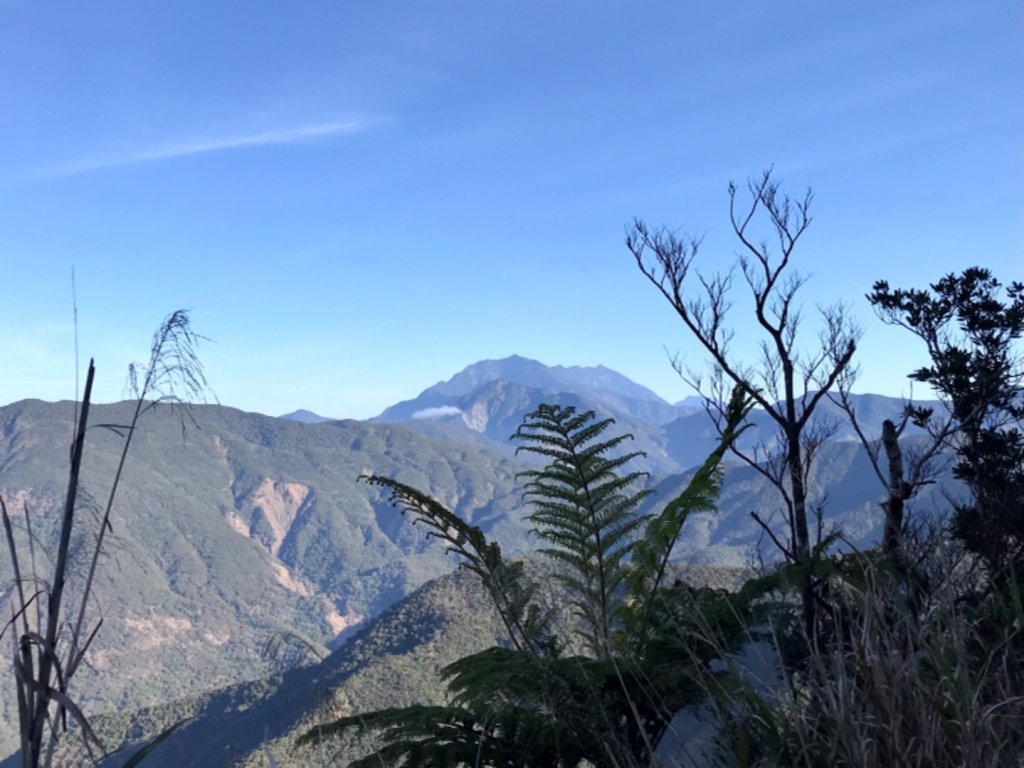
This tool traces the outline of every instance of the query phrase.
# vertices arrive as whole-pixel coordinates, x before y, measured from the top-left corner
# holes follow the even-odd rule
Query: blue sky
[[[191,308],[196,329],[213,340],[201,349],[215,394],[224,404],[278,415],[301,406],[336,417],[368,417],[479,360],[519,354],[550,364],[606,364],[674,401],[691,394],[667,363],[666,348],[698,367],[703,356],[671,310],[638,271],[623,243],[625,225],[635,217],[705,235],[699,266],[708,272],[729,267],[738,247],[728,228],[726,187],[769,166],[792,194],[815,188],[814,222],[796,256],[808,317],[819,304],[845,300],[864,329],[859,390],[899,394],[920,355],[911,338],[877,322],[863,298],[876,278],[915,287],[976,263],[1007,280],[1024,278],[1024,212],[1022,9],[1020,2],[697,2],[137,3],[50,4],[4,0],[0,2],[0,404],[28,397],[68,399],[74,392],[71,269],[76,271],[80,349],[98,360],[97,400],[121,399],[126,364],[145,355],[152,330],[174,308]],[[739,301],[734,322],[739,353],[756,340]]]

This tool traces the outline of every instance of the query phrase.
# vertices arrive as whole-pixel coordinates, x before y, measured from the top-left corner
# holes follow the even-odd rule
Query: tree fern
[[[351,766],[521,766],[563,768],[588,764],[599,768],[650,763],[655,745],[676,711],[699,696],[692,665],[710,660],[680,646],[678,590],[663,588],[671,551],[690,512],[711,510],[721,486],[721,459],[739,433],[751,405],[738,391],[729,404],[727,426],[719,445],[697,471],[684,491],[652,519],[637,514],[637,506],[649,491],[633,489],[646,472],[620,472],[641,453],[620,450],[629,435],[603,439],[612,419],[597,420],[592,410],[578,415],[573,408],[544,404],[526,417],[514,436],[526,443],[518,449],[548,457],[548,467],[521,473],[527,480],[524,496],[532,501],[534,531],[548,546],[539,551],[563,566],[560,578],[580,621],[575,630],[589,656],[562,656],[563,643],[553,631],[550,614],[540,611],[533,599],[537,587],[525,578],[522,563],[504,561],[499,547],[438,502],[411,487],[386,477],[366,476],[363,481],[390,489],[392,502],[428,528],[428,536],[441,539],[484,584],[506,626],[513,648],[493,647],[460,659],[441,671],[448,691],[448,705],[404,707],[348,716],[308,731],[302,743],[350,730],[380,733],[384,746]],[[737,616],[738,605],[729,602],[727,616]]]
[[[577,415],[575,407],[543,404],[527,416],[512,437],[526,442],[517,449],[548,457],[551,461],[544,469],[524,471],[518,476],[527,478],[524,495],[536,509],[528,518],[534,525],[533,533],[551,545],[539,551],[564,565],[557,578],[570,590],[570,600],[584,626],[580,635],[589,651],[599,658],[610,655],[609,641],[616,622],[616,591],[627,576],[627,561],[635,540],[635,533],[645,520],[635,510],[649,490],[632,490],[636,482],[648,474],[637,470],[619,476],[618,471],[643,452],[638,451],[609,455],[632,435],[625,434],[604,440],[598,439],[615,422],[612,418],[596,421],[592,410]]]
[[[437,501],[414,488],[387,477],[372,475],[364,475],[359,478],[368,484],[384,487],[390,490],[390,501],[419,523],[429,527],[428,537],[438,538],[446,543],[448,551],[460,556],[460,566],[476,574],[487,590],[515,648],[537,656],[551,652],[557,642],[550,630],[551,612],[541,610],[534,600],[536,584],[526,579],[522,563],[503,559],[499,544],[488,541],[479,527],[469,525]]]

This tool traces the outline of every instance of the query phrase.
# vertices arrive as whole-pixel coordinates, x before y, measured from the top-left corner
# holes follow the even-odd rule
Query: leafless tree
[[[934,419],[930,410],[914,404],[912,400],[904,401],[901,418],[898,423],[888,419],[884,420],[878,437],[870,437],[868,428],[858,416],[855,400],[851,392],[853,377],[848,371],[839,377],[835,392],[829,393],[829,398],[844,412],[866,452],[870,465],[887,495],[881,505],[885,514],[882,542],[883,554],[897,565],[902,565],[901,543],[905,520],[906,503],[926,486],[934,483],[952,465],[952,457],[944,452],[950,447],[957,430],[957,423],[951,412]],[[913,424],[921,429],[921,439],[905,448],[901,442],[907,428]]]
[[[749,201],[742,200],[735,183],[729,185],[731,226],[742,247],[738,256],[739,272],[752,298],[755,327],[760,335],[759,358],[753,363],[743,362],[730,348],[735,332],[729,323],[736,266],[724,273],[706,274],[693,268],[702,240],[663,228],[653,229],[637,218],[628,233],[626,243],[642,272],[669,302],[692,335],[709,355],[712,371],[709,387],[702,387],[701,375],[685,370],[677,357],[674,362],[677,370],[703,393],[711,415],[720,415],[722,399],[715,392],[733,384],[741,386],[778,426],[777,443],[752,451],[737,450],[738,455],[768,479],[781,494],[787,516],[788,538],[779,536],[755,511],[754,517],[791,563],[807,563],[813,554],[808,518],[808,474],[815,452],[828,435],[828,428],[810,420],[817,406],[850,365],[861,332],[841,303],[819,308],[820,324],[814,345],[801,344],[806,326],[796,297],[806,279],[794,270],[791,262],[798,243],[810,224],[811,190],[797,201],[782,193],[770,169],[748,182]],[[805,619],[810,622],[813,616],[813,595],[805,588]],[[761,239],[754,232],[763,224],[770,237]]]

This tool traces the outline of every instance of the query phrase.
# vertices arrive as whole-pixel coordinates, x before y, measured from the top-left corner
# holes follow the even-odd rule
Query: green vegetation
[[[877,282],[868,298],[885,321],[911,331],[924,342],[933,363],[912,373],[911,378],[934,388],[943,396],[958,430],[953,441],[958,458],[952,473],[970,489],[970,501],[955,504],[951,529],[969,551],[980,557],[991,572],[1003,573],[1012,568],[1024,575],[1024,433],[1020,428],[1024,415],[1021,390],[1024,367],[1015,346],[1024,333],[1024,284],[1015,281],[1007,287],[1007,304],[999,298],[1001,284],[985,269],[971,268],[958,275],[949,275],[932,285],[930,291],[915,289],[891,289],[886,281]],[[927,427],[937,420],[932,409],[916,409],[912,415],[919,424]]]
[[[526,442],[518,450],[536,453],[551,461],[544,469],[523,471],[519,477],[528,479],[523,497],[533,501],[534,510],[527,518],[534,526],[532,532],[550,546],[537,551],[564,566],[555,575],[571,596],[570,601],[581,624],[578,634],[590,656],[603,659],[611,656],[610,644],[616,621],[616,595],[628,573],[625,562],[635,543],[634,533],[646,520],[635,509],[650,490],[633,490],[646,473],[634,471],[619,477],[616,471],[641,454],[632,451],[610,458],[608,454],[628,438],[627,434],[597,441],[614,422],[611,418],[595,422],[592,410],[578,415],[575,408],[543,405],[528,415],[512,437]]]
[[[728,428],[719,446],[680,496],[647,522],[644,535],[627,541],[601,535],[643,522],[635,513],[637,494],[612,469],[623,465],[603,455],[622,439],[598,439],[609,424],[551,405],[529,415],[525,423],[545,426],[521,432],[554,461],[546,469],[528,471],[530,496],[540,497],[541,522],[559,546],[547,553],[575,611],[560,629],[533,600],[537,587],[516,563],[508,564],[482,534],[415,489],[379,476],[368,481],[392,489],[393,499],[461,557],[493,599],[510,641],[460,659],[441,670],[448,701],[348,714],[305,732],[299,744],[322,744],[337,735],[379,733],[383,744],[350,766],[582,766],[701,765],[742,766],[898,765],[1010,765],[1024,753],[1023,613],[1020,582],[1001,580],[1010,590],[979,590],[987,581],[970,566],[978,560],[940,530],[907,529],[899,540],[899,561],[877,551],[828,554],[837,537],[828,537],[803,564],[788,564],[748,581],[736,592],[664,584],[669,554],[689,513],[710,507],[720,488],[722,458],[750,409],[738,387],[729,406]],[[690,732],[673,733],[675,715],[696,711],[715,724],[714,736],[695,743]],[[599,565],[623,546],[621,590],[600,591]],[[808,634],[797,597],[810,580],[821,597],[812,634]],[[768,679],[753,678],[749,654],[758,648],[769,657]],[[655,747],[675,740],[690,757]],[[594,514],[594,499],[616,512],[603,518]],[[589,651],[582,655],[565,655],[572,647]],[[604,595],[609,609],[598,613]]]
[[[382,613],[353,638],[318,662],[308,655],[299,665],[287,666],[262,679],[242,683],[135,712],[113,712],[93,719],[97,732],[112,743],[134,743],[173,722],[187,718],[181,730],[157,749],[145,766],[165,767],[234,765],[266,768],[265,748],[282,768],[343,764],[366,752],[370,746],[355,738],[338,739],[310,749],[295,750],[295,735],[330,717],[367,708],[378,708],[415,703],[443,703],[443,687],[438,678],[439,669],[459,658],[493,645],[505,633],[477,579],[468,573],[453,573],[431,581]],[[76,765],[74,756],[63,752],[60,765]],[[119,762],[103,763],[104,768],[120,768]],[[526,562],[526,570],[536,572],[535,564]]]
[[[630,489],[641,473],[618,476],[615,471],[636,456],[607,457],[625,438],[599,439],[611,421],[596,421],[593,411],[577,415],[574,409],[545,406],[528,415],[516,436],[553,461],[543,470],[528,471],[526,491],[537,510],[531,517],[542,537],[556,545],[547,551],[574,610],[575,625],[565,637],[554,626],[552,614],[534,601],[537,590],[518,563],[508,563],[481,532],[417,490],[386,477],[370,476],[368,481],[391,489],[393,500],[462,558],[463,565],[481,579],[506,627],[510,647],[495,646],[452,663],[442,670],[450,701],[442,706],[417,705],[347,715],[308,731],[299,741],[308,745],[338,733],[383,731],[385,746],[351,765],[361,768],[379,764],[407,766],[500,765],[540,766],[641,764],[652,759],[655,746],[677,708],[692,700],[693,693],[679,682],[693,659],[674,651],[683,649],[675,640],[674,601],[663,599],[665,566],[687,514],[704,508],[720,486],[722,457],[739,432],[751,405],[737,388],[728,407],[726,429],[719,446],[691,480],[687,490],[647,525],[643,538],[630,535],[646,521],[634,511],[644,493]],[[563,650],[583,646],[591,655],[566,655]],[[739,598],[748,603],[755,595],[750,589]],[[635,549],[641,555],[625,563]]]
[[[400,478],[418,482],[440,498],[451,500],[460,514],[474,518],[511,553],[523,554],[529,547],[515,475],[522,465],[499,456],[425,438],[398,426],[343,422],[303,425],[214,405],[195,405],[192,413],[198,425],[183,436],[178,418],[166,407],[149,412],[135,438],[112,514],[113,534],[97,570],[92,610],[102,611],[103,627],[94,640],[87,666],[80,667],[75,683],[79,704],[89,713],[128,712],[194,696],[267,675],[271,670],[259,652],[268,637],[285,630],[303,635],[324,651],[337,639],[340,615],[355,623],[368,620],[427,581],[452,570],[451,558],[424,545],[417,532],[394,518],[382,494],[354,480],[368,466],[378,466]],[[0,408],[2,468],[1,486],[19,540],[24,532],[24,503],[29,506],[40,564],[56,549],[61,494],[58,467],[66,465],[73,404],[27,401]],[[106,498],[122,446],[121,437],[106,429],[91,429],[83,462],[84,489],[94,498]],[[276,557],[254,534],[254,523],[290,483],[312,491],[283,533]],[[7,755],[16,748],[17,708],[11,685],[0,690],[0,750]],[[133,403],[92,406],[93,423],[128,424]],[[94,531],[95,519],[86,512],[81,537],[72,536],[75,547]],[[68,576],[77,587],[87,571],[75,567]],[[0,559],[5,584],[12,578],[7,556]],[[415,464],[429,460],[436,469],[426,474]]]
[[[705,679],[710,705],[722,725],[713,759],[704,764],[723,766],[889,766],[1016,766],[1024,756],[1024,678],[1021,673],[1024,656],[1021,629],[1024,616],[1019,597],[1007,600],[995,594],[979,604],[970,599],[979,585],[969,572],[970,559],[938,531],[904,542],[904,553],[932,577],[925,588],[891,566],[878,552],[861,553],[828,559],[828,597],[819,615],[824,629],[815,638],[796,632],[787,639],[785,625],[777,614],[767,623],[773,648],[782,661],[776,690],[767,694],[739,676]]]

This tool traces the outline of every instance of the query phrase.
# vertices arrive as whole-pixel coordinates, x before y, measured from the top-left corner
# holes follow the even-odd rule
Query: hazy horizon
[[[641,275],[623,241],[633,217],[705,238],[696,266],[708,273],[729,269],[739,245],[730,229],[727,188],[772,167],[785,192],[797,197],[814,188],[813,223],[795,253],[793,269],[809,279],[801,292],[808,346],[815,344],[815,307],[842,301],[863,329],[860,390],[899,394],[925,354],[909,333],[881,325],[864,298],[875,279],[915,288],[978,264],[1006,282],[1024,277],[1024,142],[1024,7],[1019,3],[828,3],[794,0],[776,3],[555,5],[462,2],[350,7],[320,0],[294,5],[213,6],[192,0],[161,6],[118,0],[62,8],[16,0],[0,8],[0,214],[6,291],[0,305],[0,401],[72,397],[75,351],[71,271],[75,271],[80,359],[97,358],[96,399],[119,399],[128,363],[145,358],[151,333],[176,308],[191,309],[210,383],[223,402],[274,415],[302,407],[318,412],[368,417],[479,360],[522,353],[546,362],[609,366],[675,402],[691,393],[668,364],[671,354],[700,369],[704,356],[665,301]],[[759,354],[738,278],[734,350],[750,362]]]

